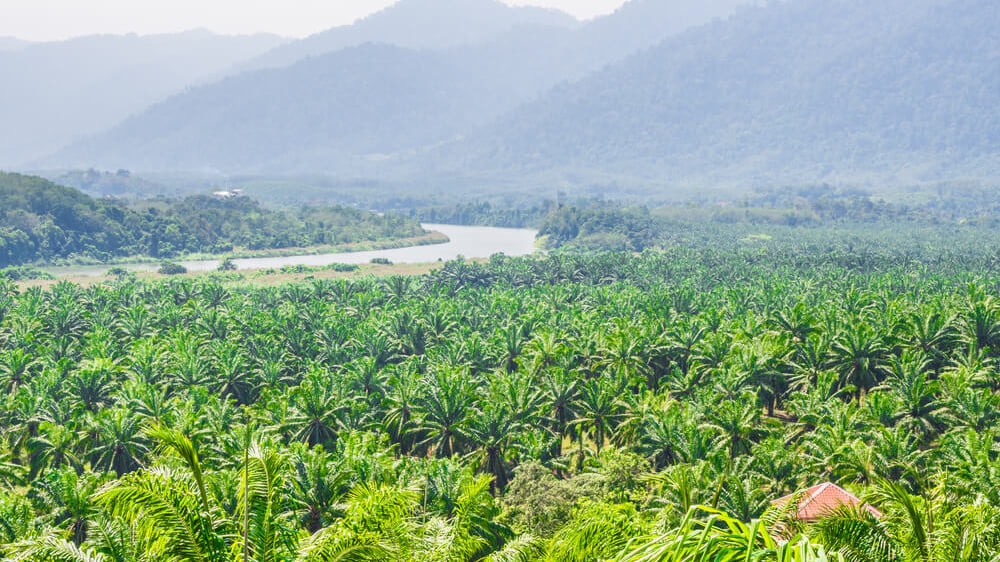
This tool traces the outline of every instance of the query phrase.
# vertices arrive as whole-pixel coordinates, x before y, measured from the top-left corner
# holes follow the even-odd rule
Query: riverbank
[[[203,253],[187,254],[170,258],[156,258],[145,256],[133,256],[101,262],[97,261],[85,261],[69,264],[43,264],[27,266],[55,275],[59,275],[66,271],[72,271],[82,269],[109,269],[113,267],[124,267],[146,265],[158,265],[165,261],[183,262],[206,261],[221,261],[227,258],[234,259],[244,259],[286,257],[305,255],[322,255],[336,253],[349,253],[403,248],[447,243],[450,239],[442,232],[429,231],[422,235],[397,239],[368,241],[331,245],[262,249],[254,249],[238,248],[222,254],[209,254]]]
[[[448,243],[450,239],[441,232],[431,231],[423,235],[392,240],[372,241],[334,245],[254,250],[241,249],[222,255],[191,255],[185,256],[179,261],[197,261],[220,260],[227,258],[234,259],[249,259],[291,257],[311,255],[322,255],[338,253],[349,253],[386,250]]]
[[[425,240],[442,239],[448,240],[437,244],[417,243],[405,247],[351,252],[325,253],[305,252],[292,255],[281,255],[231,259],[238,272],[251,272],[272,270],[276,273],[289,273],[284,268],[297,266],[319,268],[335,264],[357,265],[364,274],[374,273],[390,275],[398,272],[378,268],[370,271],[364,266],[372,265],[373,260],[384,265],[400,265],[437,264],[461,257],[468,259],[485,259],[497,253],[513,256],[534,254],[537,231],[526,229],[425,224],[423,228],[433,234],[421,238]],[[43,268],[57,279],[87,284],[87,280],[103,280],[112,266],[143,277],[155,277],[160,262],[133,262],[128,264],[89,266],[74,266]],[[222,259],[231,255],[201,260],[183,260],[179,262],[191,275],[216,271]],[[312,275],[329,275],[349,272],[335,272],[310,271]],[[415,270],[423,274],[431,269],[424,266]],[[35,284],[46,285],[41,281]]]
[[[225,286],[243,286],[247,285],[269,287],[316,280],[349,279],[372,276],[377,277],[387,277],[396,275],[409,276],[417,276],[429,273],[444,266],[445,261],[420,264],[361,264],[348,271],[319,267],[297,267],[253,269],[230,271],[191,271],[187,273],[175,275],[166,275],[153,271],[130,272],[129,275],[139,280],[150,281],[170,279],[211,280]],[[32,287],[48,288],[60,282],[68,282],[85,287],[107,282],[115,277],[104,275],[72,275],[58,277],[54,279],[34,279],[15,282],[16,286],[22,290]],[[482,262],[486,259],[474,259],[469,262]]]

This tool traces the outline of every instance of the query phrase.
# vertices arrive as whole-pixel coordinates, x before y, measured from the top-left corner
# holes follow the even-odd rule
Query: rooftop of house
[[[882,513],[869,504],[863,502],[851,493],[832,483],[828,482],[811,487],[806,490],[794,493],[772,501],[771,505],[780,506],[794,500],[798,501],[795,519],[808,522],[815,521],[833,512],[842,506],[861,507],[877,518],[882,518]]]

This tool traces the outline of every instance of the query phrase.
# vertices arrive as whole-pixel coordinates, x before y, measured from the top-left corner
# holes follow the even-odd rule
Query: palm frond
[[[161,448],[172,450],[182,458],[190,469],[198,487],[203,509],[208,511],[210,507],[201,465],[197,451],[191,440],[179,431],[160,424],[155,424],[146,429],[147,436],[160,443]]]
[[[901,559],[901,546],[891,534],[888,526],[863,508],[858,507],[842,506],[813,525],[810,529],[821,543],[841,554],[846,562],[895,562]]]
[[[180,560],[195,562],[213,562],[224,558],[226,550],[222,525],[213,519],[210,511],[203,511],[201,503],[193,491],[191,479],[164,467],[142,471],[128,475],[99,491],[94,498],[97,503],[106,507],[110,514],[136,526],[141,541],[151,543],[166,537],[168,554]]]
[[[544,551],[541,541],[535,537],[529,534],[524,534],[508,542],[502,549],[487,556],[483,562],[531,562],[538,559]]]
[[[48,535],[33,541],[19,543],[11,546],[12,556],[6,559],[12,562],[110,562],[108,558],[101,554],[88,549],[84,549],[65,539],[52,535]]]

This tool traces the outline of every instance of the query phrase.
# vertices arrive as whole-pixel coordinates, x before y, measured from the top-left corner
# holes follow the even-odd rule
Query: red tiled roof
[[[859,505],[875,517],[882,518],[881,512],[835,484],[827,482],[810,488],[802,492],[797,492],[772,501],[772,505],[780,506],[798,498],[798,504],[795,519],[808,522],[815,521],[831,513],[840,507],[846,505],[854,507]]]

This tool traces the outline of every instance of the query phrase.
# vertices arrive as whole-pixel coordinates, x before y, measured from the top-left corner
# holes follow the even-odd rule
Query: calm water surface
[[[499,252],[510,256],[530,255],[535,251],[534,242],[537,231],[526,229],[460,226],[436,224],[422,224],[424,229],[443,233],[450,239],[449,243],[386,250],[279,257],[233,259],[238,269],[253,269],[278,268],[291,265],[324,266],[334,263],[355,264],[369,263],[373,258],[384,258],[396,263],[423,263],[452,260],[460,256],[467,258],[486,258]],[[83,267],[53,268],[49,271],[56,275],[86,275],[103,276],[111,266],[87,266]],[[179,262],[190,271],[212,271],[218,267],[220,259]],[[132,271],[140,272],[158,270],[159,264],[128,264],[123,266]]]

